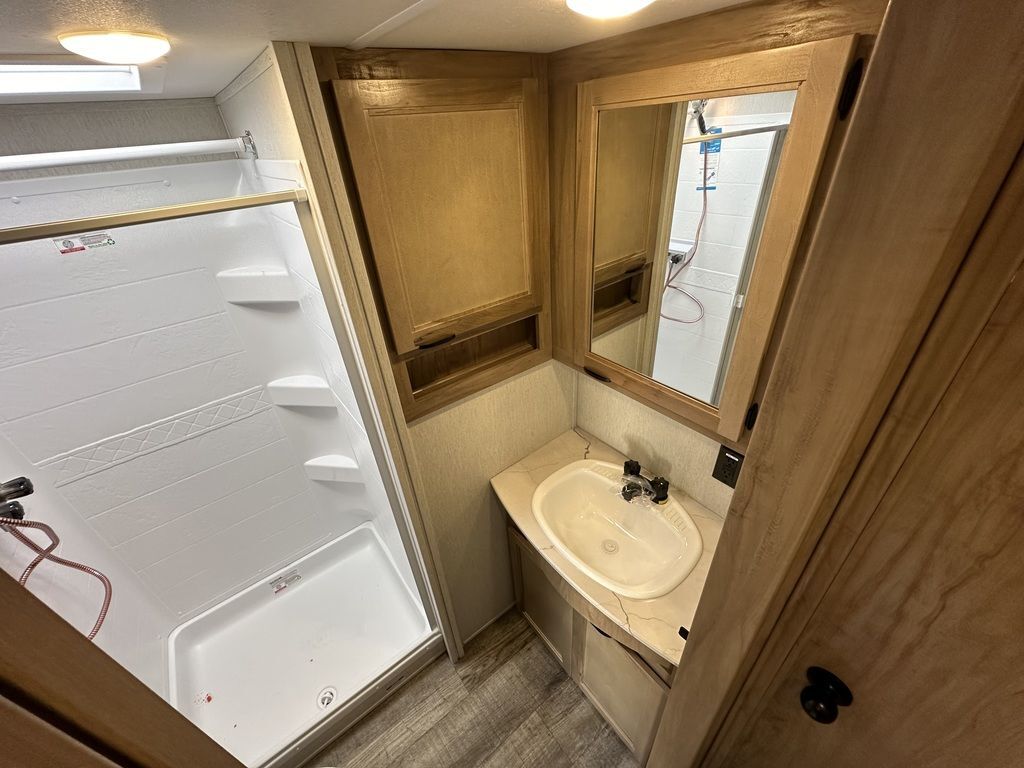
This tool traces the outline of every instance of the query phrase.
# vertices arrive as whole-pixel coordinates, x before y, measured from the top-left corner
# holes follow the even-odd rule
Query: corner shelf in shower
[[[272,401],[278,406],[291,407],[337,407],[333,393],[326,381],[321,377],[313,375],[298,375],[281,378],[267,383],[267,390]]]
[[[249,305],[294,303],[299,301],[299,291],[287,269],[276,267],[241,267],[218,272],[216,277],[226,301],[233,304]]]
[[[318,457],[305,462],[304,466],[308,477],[313,480],[328,482],[353,483],[362,483],[362,477],[357,463],[352,457],[336,454],[331,454]]]

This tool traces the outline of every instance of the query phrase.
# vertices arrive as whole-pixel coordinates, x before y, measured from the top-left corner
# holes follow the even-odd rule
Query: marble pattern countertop
[[[590,578],[557,551],[538,523],[532,511],[532,497],[538,485],[552,473],[574,461],[585,458],[622,463],[627,457],[581,430],[569,430],[491,479],[491,485],[517,528],[555,570],[580,594],[616,624],[670,663],[678,665],[685,643],[678,633],[680,626],[690,628],[717,544],[723,523],[723,519],[691,498],[679,488],[672,487],[671,492],[694,520],[703,538],[703,553],[694,569],[679,586],[661,597],[643,600],[622,597]]]

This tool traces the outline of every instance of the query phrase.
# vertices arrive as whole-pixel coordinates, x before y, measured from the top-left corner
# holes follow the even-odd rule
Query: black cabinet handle
[[[584,367],[583,369],[585,373],[586,373],[593,378],[602,382],[609,383],[611,379],[599,373],[588,367]]]
[[[596,632],[600,635],[606,638],[611,638],[610,634],[604,631],[592,623],[590,624]]]
[[[803,688],[800,694],[801,705],[806,714],[818,723],[829,724],[837,719],[840,707],[850,706],[853,701],[853,694],[843,681],[828,670],[820,667],[811,666],[806,673],[809,684]]]
[[[456,338],[456,334],[451,334],[434,341],[422,343],[417,343],[417,348],[421,350],[430,349],[448,343]]]

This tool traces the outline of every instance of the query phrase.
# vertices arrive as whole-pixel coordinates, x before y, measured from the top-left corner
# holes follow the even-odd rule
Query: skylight
[[[142,85],[138,66],[98,64],[94,65],[70,64],[0,64],[0,95],[66,94],[97,93],[142,92]]]

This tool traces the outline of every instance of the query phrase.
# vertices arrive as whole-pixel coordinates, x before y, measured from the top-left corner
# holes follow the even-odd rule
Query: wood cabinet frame
[[[828,40],[591,80],[580,84],[577,93],[577,167],[575,239],[575,322],[574,362],[632,395],[651,402],[681,419],[736,442],[742,435],[747,411],[753,398],[803,226],[834,123],[835,108],[856,44],[855,35]],[[597,161],[597,126],[601,110],[784,90],[796,90],[796,103],[765,220],[747,296],[719,406],[710,405],[591,352],[594,208]]]
[[[549,257],[546,175],[545,107],[537,79],[505,79],[444,78],[440,79],[334,80],[333,87],[358,185],[361,204],[373,246],[374,260],[397,357],[405,358],[427,348],[502,325],[514,316],[539,313],[543,306]],[[410,286],[402,265],[402,252],[386,187],[379,137],[375,135],[370,121],[375,117],[416,116],[438,116],[458,114],[495,114],[512,113],[520,133],[518,146],[522,185],[523,291],[446,316],[416,320],[410,295],[417,290],[457,290],[457,274],[438,274],[433,286]],[[452,263],[465,267],[470,275],[476,265],[463,263],[463,254],[451,254]]]

